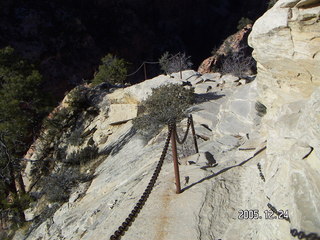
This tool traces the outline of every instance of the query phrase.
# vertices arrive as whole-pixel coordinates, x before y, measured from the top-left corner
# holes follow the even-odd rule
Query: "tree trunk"
[[[22,193],[25,193],[25,190],[22,177],[20,171],[20,169],[17,174],[18,177],[16,177],[16,176],[12,159],[10,154],[5,143],[4,138],[0,139],[2,147],[4,148],[4,150],[8,163],[9,174],[10,180],[10,192],[19,199]],[[25,222],[25,215],[23,209],[18,199],[17,205],[18,209],[18,214],[21,221]],[[20,186],[20,193],[18,190]],[[16,183],[18,182],[19,184]]]

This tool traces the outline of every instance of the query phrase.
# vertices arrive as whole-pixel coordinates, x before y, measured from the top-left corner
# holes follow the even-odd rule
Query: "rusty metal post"
[[[190,116],[191,124],[191,128],[193,136],[195,147],[196,153],[199,153],[197,141],[194,127],[193,118],[191,114]]]
[[[182,81],[182,58],[180,52],[179,52],[180,66],[180,78]]]
[[[144,74],[145,80],[147,80],[147,76],[146,67],[146,63],[142,64],[144,65]]]
[[[174,122],[173,126],[173,130],[171,136],[171,142],[173,158],[174,168],[175,177],[176,187],[176,192],[177,194],[181,193],[180,178],[179,171],[178,158],[177,154],[176,137],[176,125]]]

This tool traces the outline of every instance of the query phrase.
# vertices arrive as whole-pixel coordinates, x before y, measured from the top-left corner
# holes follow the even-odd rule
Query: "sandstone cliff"
[[[163,239],[167,240],[194,239],[208,240],[217,239],[229,240],[240,239],[279,240],[294,239],[290,232],[294,229],[320,235],[320,162],[319,141],[320,137],[319,70],[318,52],[320,48],[319,35],[319,1],[305,0],[281,0],[254,24],[248,43],[255,49],[253,55],[258,63],[258,74],[255,80],[243,79],[229,75],[222,76],[216,73],[199,74],[193,71],[183,71],[183,80],[191,83],[197,95],[197,103],[188,110],[193,116],[198,137],[200,154],[195,154],[191,138],[179,149],[180,165],[183,193],[177,195],[174,191],[174,180],[171,154],[167,155],[164,165],[153,191],[139,215],[122,239]],[[87,133],[83,146],[93,142],[100,151],[99,164],[94,173],[95,177],[89,185],[83,184],[74,189],[68,201],[59,207],[53,215],[26,235],[21,231],[16,234],[15,239],[108,239],[127,216],[146,187],[160,156],[166,134],[166,129],[148,142],[132,131],[132,119],[137,115],[137,104],[146,98],[153,88],[168,83],[182,84],[178,73],[171,77],[162,75],[139,84],[122,89],[97,88],[87,90],[92,101],[99,110],[90,120],[79,122],[77,126]],[[248,219],[242,210],[255,210],[259,212],[259,219]],[[69,155],[73,148],[66,140],[69,133],[61,136],[61,146],[66,147]],[[185,130],[186,120],[178,124],[179,134]],[[30,209],[30,219],[34,219],[38,213],[36,209]],[[289,215],[286,219],[279,219],[282,210]],[[37,160],[37,147],[31,158]],[[26,177],[31,176],[27,167]]]
[[[320,226],[320,197],[319,193],[320,185],[319,173],[320,169],[319,134],[319,96],[320,74],[319,69],[320,31],[319,16],[320,10],[319,1],[301,1],[283,0],[277,2],[274,7],[263,15],[254,25],[249,40],[250,45],[254,48],[253,55],[257,61],[258,73],[257,78],[259,97],[267,109],[267,115],[263,118],[262,131],[267,138],[267,149],[264,166],[269,174],[266,179],[265,193],[276,203],[274,204],[290,210],[291,224],[285,223],[279,224],[279,228],[288,229],[293,226],[309,231],[319,232]],[[284,234],[281,239],[287,239]]]

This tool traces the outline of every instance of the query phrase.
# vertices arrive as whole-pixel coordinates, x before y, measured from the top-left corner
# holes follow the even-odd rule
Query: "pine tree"
[[[24,221],[24,216],[23,211],[25,207],[21,200],[24,199],[25,191],[20,169],[20,159],[26,151],[31,141],[34,130],[38,125],[45,110],[39,89],[42,81],[42,76],[34,67],[15,54],[14,49],[10,47],[0,49],[0,195],[2,200],[0,204],[0,209],[13,209],[19,217],[20,221]],[[12,200],[8,201],[9,197]]]

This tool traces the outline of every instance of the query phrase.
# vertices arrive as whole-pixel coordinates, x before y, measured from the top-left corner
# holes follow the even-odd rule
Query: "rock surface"
[[[275,206],[289,210],[291,223],[282,223],[279,227],[279,231],[285,231],[289,228],[295,228],[309,232],[319,232],[320,226],[320,182],[319,175],[320,155],[318,151],[319,141],[319,123],[320,118],[319,97],[320,73],[318,67],[320,63],[318,55],[320,48],[320,27],[319,18],[320,10],[319,1],[280,0],[254,24],[252,32],[249,37],[249,43],[254,48],[253,55],[258,63],[258,74],[256,80],[258,84],[259,97],[261,101],[267,108],[267,113],[262,122],[262,130],[267,139],[267,153],[263,160],[262,167],[267,171],[265,192]]]
[[[170,146],[163,168],[156,185],[141,213],[123,239],[132,239],[136,238],[149,239],[210,239],[210,235],[219,238],[224,236],[227,226],[237,218],[237,197],[239,193],[240,185],[238,179],[242,173],[232,169],[253,155],[255,151],[242,151],[237,149],[248,141],[247,135],[255,128],[259,126],[260,117],[255,109],[247,106],[234,110],[237,100],[242,107],[242,102],[255,101],[256,94],[251,93],[257,88],[255,82],[241,86],[236,83],[240,79],[229,76],[221,76],[230,83],[228,87],[213,85],[209,92],[197,94],[197,103],[188,110],[193,114],[197,134],[200,153],[194,155],[195,151],[193,140],[189,135],[186,143],[178,148],[180,159],[181,184],[185,191],[179,195],[175,194],[174,179],[172,168],[172,155]],[[84,196],[79,198],[79,194],[84,191],[81,187],[70,197],[69,202],[62,205],[56,212],[52,218],[43,223],[29,235],[27,239],[90,239],[110,236],[117,227],[126,217],[145,188],[150,178],[161,153],[166,133],[166,129],[158,136],[147,143],[140,136],[131,134],[132,123],[130,119],[136,115],[135,107],[137,103],[143,100],[152,92],[152,88],[169,83],[182,84],[183,81],[189,81],[194,87],[205,86],[216,81],[221,83],[220,78],[217,74],[202,76],[193,71],[184,71],[182,81],[177,73],[171,77],[162,75],[158,77],[124,89],[119,89],[104,96],[98,104],[101,112],[89,124],[86,129],[96,129],[92,136],[94,141],[98,143],[99,151],[110,153],[96,170],[95,177]],[[226,112],[233,114],[238,121],[234,122],[235,129],[228,131],[219,131],[221,123],[227,121]],[[184,119],[178,127],[178,133],[181,137],[185,130],[186,121]],[[134,109],[126,114],[113,114],[114,109]],[[238,127],[243,124],[251,125],[246,129]],[[217,224],[218,219],[225,219],[221,223]],[[28,209],[28,213],[31,217],[33,212]],[[229,196],[230,190],[234,196]],[[215,206],[220,206],[218,212]],[[218,228],[210,227],[216,224]],[[17,234],[16,239],[21,235]]]
[[[290,1],[278,1],[275,6],[264,14],[254,25],[253,30],[249,38],[249,44],[254,48],[253,55],[258,63],[258,79],[260,90],[260,95],[268,109],[269,116],[272,117],[281,105],[310,97],[315,88],[320,85],[320,71],[319,67],[320,60],[319,56],[320,42],[320,34],[319,30],[320,26],[319,19],[320,7],[315,2],[303,1]]]

